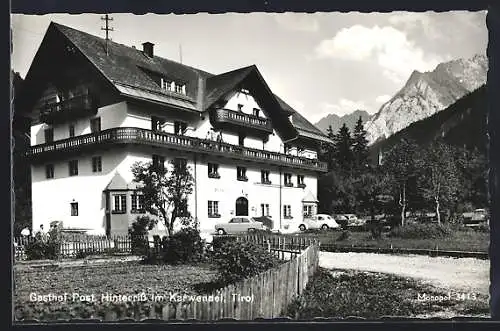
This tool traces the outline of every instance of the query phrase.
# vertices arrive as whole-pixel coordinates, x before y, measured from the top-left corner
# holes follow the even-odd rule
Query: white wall
[[[98,153],[78,156],[70,159],[78,159],[79,176],[69,176],[68,159],[61,159],[54,163],[54,179],[45,179],[45,164],[39,165],[32,165],[32,203],[33,229],[38,229],[40,224],[44,224],[45,229],[49,229],[49,222],[56,220],[63,221],[64,227],[97,229],[104,234],[105,208],[105,203],[103,191],[113,177],[115,168],[123,161],[126,154],[122,151],[108,151],[104,153]],[[102,172],[93,174],[91,160],[92,156],[102,156]],[[79,216],[71,216],[70,204],[73,200],[78,203]]]
[[[225,105],[224,108],[236,111],[238,111],[238,104],[243,105],[242,112],[248,114],[253,114],[253,109],[255,108],[259,109],[259,117],[266,118],[265,110],[263,111],[261,106],[259,105],[251,94],[248,94],[239,92],[235,92]]]
[[[32,145],[42,144],[45,143],[44,130],[52,127],[54,131],[54,140],[60,140],[69,138],[69,128],[72,123],[75,127],[75,136],[88,134],[91,133],[90,128],[90,122],[92,118],[101,117],[101,130],[105,130],[111,128],[123,126],[123,122],[125,121],[127,110],[127,104],[123,102],[118,103],[99,108],[95,116],[88,116],[80,118],[74,121],[60,124],[50,125],[45,123],[33,125],[31,128],[31,141]]]

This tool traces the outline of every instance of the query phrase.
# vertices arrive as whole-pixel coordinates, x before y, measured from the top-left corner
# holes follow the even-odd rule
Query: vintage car
[[[307,217],[304,217],[303,221],[298,223],[298,228],[300,231],[304,231],[308,229],[320,229],[324,230],[333,229],[339,229],[340,225],[336,222],[332,216],[325,214],[319,214]]]
[[[256,230],[265,230],[266,228],[263,223],[255,220],[254,218],[246,216],[240,216],[231,218],[228,222],[224,223],[216,223],[215,228],[216,233],[220,235],[229,234],[233,234],[247,232],[252,232]]]

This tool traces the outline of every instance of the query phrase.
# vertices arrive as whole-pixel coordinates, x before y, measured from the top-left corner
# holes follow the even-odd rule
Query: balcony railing
[[[54,120],[63,119],[63,121],[67,115],[72,117],[76,116],[83,115],[95,114],[97,110],[95,99],[89,94],[84,94],[72,98],[55,103],[47,104],[42,108],[40,113],[42,121],[49,122],[53,122]]]
[[[88,134],[38,145],[32,146],[27,154],[33,157],[41,156],[53,152],[64,152],[78,149],[86,146],[90,146],[102,144],[138,144],[151,145],[179,150],[189,151],[245,160],[285,166],[324,172],[327,172],[327,164],[316,159],[311,159],[268,151],[255,149],[187,136],[178,135],[162,132],[156,132],[149,130],[138,128],[113,128],[94,133]]]
[[[215,115],[215,120],[218,122],[225,122],[252,128],[272,133],[273,130],[270,121],[264,118],[261,118],[257,116],[234,111],[226,109],[217,109]]]

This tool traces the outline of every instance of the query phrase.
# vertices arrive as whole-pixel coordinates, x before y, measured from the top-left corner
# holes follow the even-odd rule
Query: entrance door
[[[241,197],[236,200],[236,209],[235,216],[248,216],[248,201],[245,197]]]

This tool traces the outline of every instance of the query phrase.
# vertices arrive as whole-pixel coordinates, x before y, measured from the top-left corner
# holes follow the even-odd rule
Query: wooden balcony
[[[95,115],[98,109],[96,101],[90,94],[86,94],[78,96],[56,103],[48,104],[43,107],[40,112],[40,119],[44,122],[51,124],[59,122],[64,122],[70,119],[74,119],[83,116]]]
[[[49,143],[32,146],[27,154],[35,161],[40,158],[50,159],[51,155],[60,153],[73,152],[78,152],[85,148],[97,149],[99,145],[124,144],[147,145],[161,147],[169,149],[187,151],[255,162],[323,172],[327,172],[327,164],[318,160],[300,157],[223,143],[186,136],[177,135],[137,128],[112,128],[97,133],[93,133],[56,141]]]
[[[268,133],[272,133],[273,131],[272,125],[268,119],[262,118],[257,116],[226,109],[215,109],[215,122],[218,124],[230,124],[252,129],[262,131]]]

